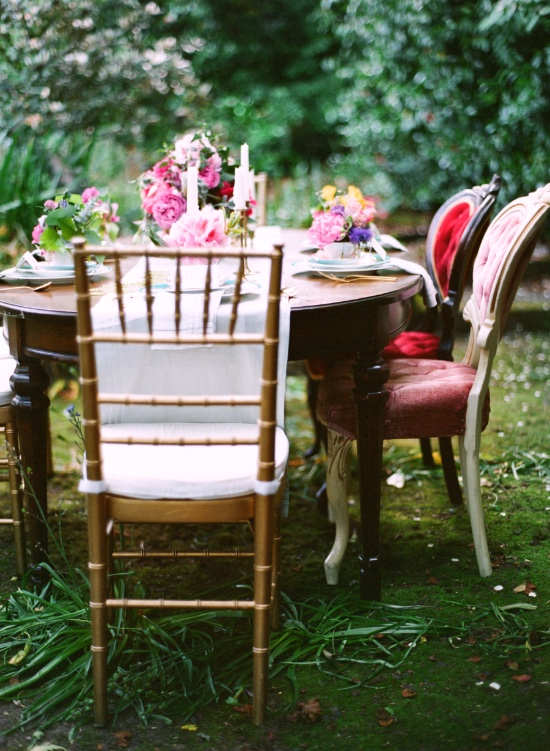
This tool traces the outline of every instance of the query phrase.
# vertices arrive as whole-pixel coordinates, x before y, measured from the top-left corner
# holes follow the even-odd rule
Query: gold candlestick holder
[[[241,242],[241,248],[247,248],[248,246],[249,235],[248,234],[248,215],[249,203],[247,200],[245,208],[239,210],[242,232],[240,236]],[[253,274],[248,264],[248,259],[245,255],[244,263],[244,267],[245,277],[250,277],[251,274]]]

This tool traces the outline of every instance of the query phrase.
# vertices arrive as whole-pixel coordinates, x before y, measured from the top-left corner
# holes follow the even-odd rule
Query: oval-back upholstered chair
[[[385,409],[384,434],[386,438],[432,438],[459,436],[460,455],[465,494],[471,522],[474,543],[480,574],[486,577],[492,572],[484,525],[480,486],[479,453],[481,433],[487,423],[489,411],[489,380],[493,361],[508,313],[525,269],[550,209],[550,184],[508,204],[492,222],[483,239],[473,269],[472,294],[464,309],[464,317],[471,327],[468,349],[462,362],[416,358],[388,359],[389,377],[385,385],[388,396]],[[356,435],[355,404],[352,398],[353,382],[350,370],[350,360],[339,362],[329,369],[319,386],[318,417],[328,432],[327,484],[328,498],[336,523],[336,541],[324,564],[329,583],[337,584],[340,564],[348,542],[349,523],[346,492],[347,452]]]
[[[452,360],[456,320],[466,284],[482,239],[491,219],[495,203],[501,187],[501,177],[495,173],[490,183],[461,190],[449,198],[438,210],[430,223],[426,245],[426,266],[437,290],[439,303],[438,308],[426,308],[419,330],[404,331],[383,350],[384,359],[416,357],[435,359]],[[446,436],[439,440],[440,453],[447,489],[451,503],[456,505],[462,502],[462,493],[458,479],[451,440]],[[315,414],[319,379],[323,378],[327,365],[326,361],[317,360],[306,363],[308,374],[308,399],[311,413]],[[435,467],[429,438],[420,441],[424,464],[429,467]],[[314,421],[316,440],[308,455],[313,455],[319,451],[324,429],[315,416]],[[323,495],[322,488],[319,497]]]
[[[263,251],[241,248],[155,248],[117,247],[103,249],[114,262],[116,299],[92,296],[85,261],[89,251],[79,240],[74,251],[78,308],[78,334],[86,457],[81,489],[88,497],[93,673],[96,723],[105,724],[108,715],[107,692],[108,619],[111,608],[163,608],[245,610],[253,613],[253,719],[261,724],[266,708],[270,627],[277,610],[278,523],[289,445],[282,428],[286,357],[282,341],[288,342],[289,309],[280,297],[282,246]],[[109,573],[113,560],[148,557],[173,559],[221,557],[253,560],[252,598],[232,592],[228,599],[128,599],[111,592]],[[165,524],[253,523],[252,551],[115,550],[111,538],[114,523]],[[250,302],[240,298],[247,261],[267,264],[259,297]],[[228,262],[227,273],[237,273],[232,298],[221,306],[221,292],[214,280],[217,261]],[[123,267],[134,262],[132,284]]]

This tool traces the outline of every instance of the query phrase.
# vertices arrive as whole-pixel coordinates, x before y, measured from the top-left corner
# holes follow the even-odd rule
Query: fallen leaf
[[[525,591],[527,584],[526,582],[523,583],[517,586],[512,590],[516,593],[517,593]]]
[[[511,726],[517,721],[514,717],[506,715],[502,715],[499,721],[495,724],[494,729],[497,730],[505,730]]]
[[[241,705],[233,706],[233,711],[234,711],[241,714],[249,716],[252,716],[253,712],[253,705],[251,704],[244,704],[246,705]]]
[[[395,718],[392,715],[387,709],[383,708],[377,708],[377,720],[378,724],[382,727],[388,727],[393,723]]]
[[[193,724],[187,724],[180,727],[182,728],[180,729],[189,731],[194,732],[198,730],[198,726]]]
[[[428,584],[432,585],[436,585],[438,584],[438,580],[434,577],[429,577],[427,581]]]
[[[322,712],[319,700],[318,698],[312,698],[307,701],[298,703],[298,706],[304,718],[307,722],[314,723],[318,721],[322,716]]]
[[[417,694],[414,690],[408,688],[404,688],[402,692],[402,697],[405,698],[415,698]]]
[[[117,732],[113,734],[117,742],[117,747],[122,748],[128,748],[132,735],[131,731],[123,730]]]
[[[488,740],[489,740],[489,736],[486,732],[482,734],[477,734],[473,736],[474,741],[479,741],[484,742]]]
[[[524,674],[522,675],[513,675],[512,678],[514,680],[521,683],[525,683],[530,681],[532,677],[530,674]]]
[[[481,661],[481,657],[479,656],[473,656],[469,658],[468,657],[468,661],[474,663],[478,663]]]
[[[511,669],[513,670],[517,670],[519,669],[519,665],[516,661],[510,660],[509,659],[506,663],[506,666]]]
[[[530,595],[533,591],[537,589],[536,585],[530,582],[527,582],[524,590],[526,594]]]

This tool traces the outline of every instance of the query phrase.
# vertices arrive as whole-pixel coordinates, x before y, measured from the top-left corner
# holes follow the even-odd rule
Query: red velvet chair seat
[[[384,359],[409,358],[437,359],[438,350],[440,342],[440,337],[435,334],[424,331],[405,331],[384,348],[383,353]]]
[[[438,360],[403,358],[388,361],[390,375],[385,387],[390,394],[385,407],[384,438],[432,438],[464,434],[467,400],[476,375],[476,370],[470,366],[460,363]],[[353,361],[349,359],[333,364],[319,385],[317,412],[319,420],[327,427],[354,441],[356,437],[356,407],[351,393],[354,387],[350,369]],[[487,425],[490,408],[488,392],[483,408],[482,429]]]

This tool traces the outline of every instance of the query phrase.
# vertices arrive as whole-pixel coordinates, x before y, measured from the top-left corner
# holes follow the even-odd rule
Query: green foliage
[[[165,34],[157,7],[153,2],[145,6],[137,0],[80,0],[76,3],[71,0],[8,0],[0,5],[0,66],[4,79],[1,88],[0,130],[11,132],[25,126],[38,133],[58,131],[67,133],[74,129],[90,132],[98,128],[110,130],[129,143],[140,142],[159,128],[159,123],[166,122],[165,132],[185,124],[190,102],[196,109],[200,100],[186,53],[175,39]]]
[[[392,180],[392,190],[403,202],[424,206],[440,202],[440,197],[461,186],[487,180],[494,171],[502,174],[507,197],[523,193],[548,180],[547,156],[549,152],[550,91],[549,2],[506,0],[495,5],[489,1],[457,3],[441,0],[350,0],[343,11],[339,2],[332,10],[343,44],[337,72],[347,83],[347,90],[336,104],[348,123],[342,128],[351,152],[342,166],[358,173],[384,171]]]
[[[232,143],[249,142],[256,169],[266,171],[273,177],[288,175],[297,164],[323,160],[340,147],[341,140],[328,113],[332,102],[340,88],[340,82],[329,65],[339,45],[327,16],[321,11],[318,0],[272,0],[268,3],[240,0],[230,3],[221,3],[216,0],[203,0],[193,4],[192,15],[201,41],[193,58],[193,67],[199,79],[209,86],[208,124],[214,129],[224,131]],[[176,37],[189,21],[189,5],[173,1],[170,10],[174,21],[170,28]]]

